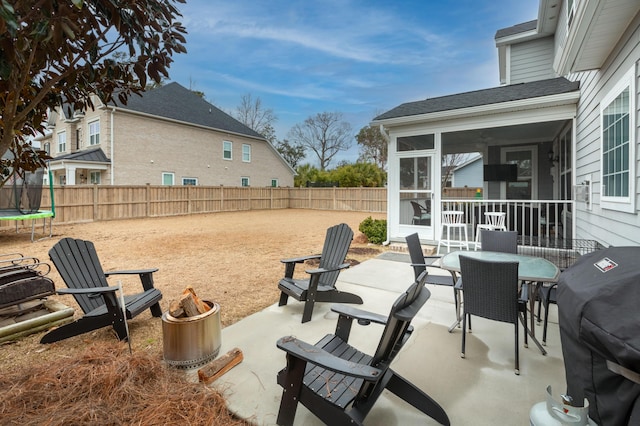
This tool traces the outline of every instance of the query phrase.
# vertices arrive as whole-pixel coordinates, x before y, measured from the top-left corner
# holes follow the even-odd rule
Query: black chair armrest
[[[57,289],[55,293],[62,294],[93,294],[108,293],[112,293],[118,291],[119,287],[115,286],[110,286],[106,287],[81,288],[67,288]]]
[[[344,263],[340,265],[327,267],[323,268],[318,268],[304,271],[311,275],[315,274],[319,274],[345,269],[350,267],[350,263]]]
[[[441,267],[441,263],[440,263],[442,256],[432,255],[434,256],[424,256],[424,258],[426,266],[436,267],[440,268]]]
[[[154,288],[153,273],[159,270],[156,268],[149,268],[151,269],[133,270],[127,270],[113,271],[105,272],[105,277],[109,277],[111,275],[139,275],[143,289],[146,291]]]
[[[300,257],[284,259],[280,259],[281,263],[301,263],[307,260],[316,259],[321,258],[322,254],[315,254],[313,255],[309,255]]]
[[[106,277],[110,276],[111,275],[138,275],[151,274],[158,271],[160,269],[156,268],[149,268],[151,269],[133,270],[108,271],[104,273]]]
[[[458,278],[454,286],[455,289],[458,290],[463,290],[463,282],[461,277],[458,277]]]
[[[343,305],[333,305],[330,310],[337,313],[342,317],[352,319],[356,319],[360,325],[367,325],[372,322],[379,324],[386,325],[388,317],[371,312],[356,308],[351,306]]]
[[[345,360],[334,355],[322,349],[290,336],[278,339],[277,347],[290,355],[332,371],[351,377],[360,378],[372,382],[376,382],[381,377],[382,371],[376,368],[366,364],[360,364]]]
[[[295,270],[296,264],[305,262],[307,260],[316,259],[320,259],[322,255],[320,254],[313,254],[315,255],[310,255],[299,257],[294,258],[282,259],[281,262],[285,264],[285,278],[293,278]]]

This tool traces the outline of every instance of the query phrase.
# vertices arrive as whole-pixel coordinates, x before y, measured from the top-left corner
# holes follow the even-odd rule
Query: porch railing
[[[462,211],[464,215],[464,220],[467,224],[469,239],[475,242],[477,225],[485,222],[484,212],[504,212],[506,217],[506,226],[508,230],[518,231],[520,244],[538,246],[542,244],[557,246],[561,243],[572,238],[572,221],[573,201],[569,200],[481,200],[471,199],[463,200],[441,200],[441,211],[450,210]]]

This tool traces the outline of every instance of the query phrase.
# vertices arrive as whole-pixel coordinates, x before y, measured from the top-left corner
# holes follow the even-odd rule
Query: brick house
[[[141,96],[133,95],[126,104],[106,105],[94,99],[95,109],[67,116],[66,108],[59,108],[50,115],[48,133],[40,139],[41,146],[55,158],[49,162],[55,184],[79,185],[88,184],[115,185],[138,185],[265,186],[293,186],[294,170],[264,137],[177,83],[172,83],[146,92]]]

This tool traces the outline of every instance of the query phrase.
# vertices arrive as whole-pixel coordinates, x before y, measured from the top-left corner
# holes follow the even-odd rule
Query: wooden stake
[[[242,352],[239,348],[235,348],[215,360],[204,367],[198,370],[199,381],[209,384],[217,379],[243,360],[243,356]]]

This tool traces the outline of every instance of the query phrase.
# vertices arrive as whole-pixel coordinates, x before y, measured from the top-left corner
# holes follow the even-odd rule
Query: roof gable
[[[199,125],[210,128],[262,139],[263,136],[211,104],[201,97],[177,83],[174,82],[145,92],[140,96],[132,95],[126,105],[116,101],[116,106],[121,109],[133,111]]]
[[[496,40],[505,37],[511,36],[522,33],[535,30],[537,29],[537,20],[533,20],[527,22],[514,25],[506,28],[500,29],[496,32],[495,37]]]
[[[552,79],[503,86],[445,96],[402,104],[376,117],[374,121],[453,110],[534,98],[571,92],[579,90],[579,81],[573,82],[561,77]]]

